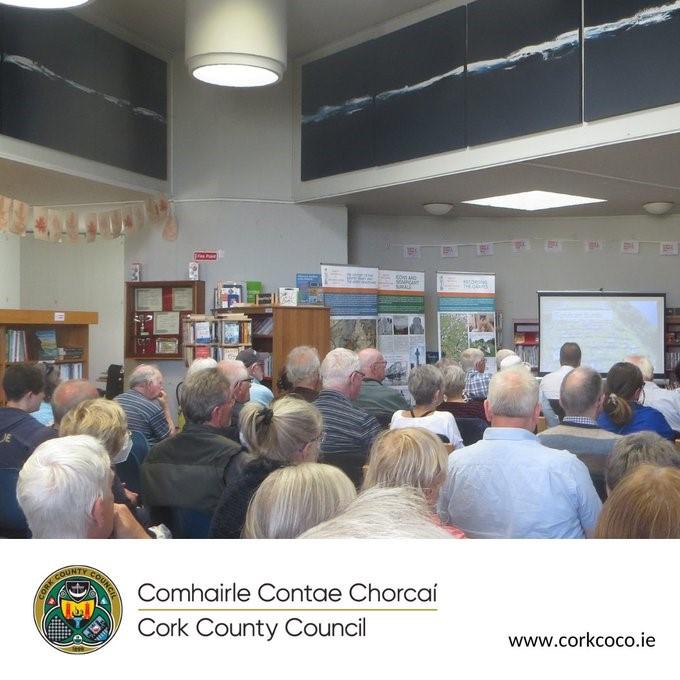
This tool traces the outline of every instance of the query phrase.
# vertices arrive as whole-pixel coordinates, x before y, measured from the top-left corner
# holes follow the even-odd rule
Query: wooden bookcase
[[[0,313],[0,385],[6,368],[12,362],[8,356],[8,331],[22,332],[25,339],[26,354],[25,361],[40,361],[40,343],[35,331],[54,329],[58,348],[82,348],[82,354],[78,359],[70,358],[44,359],[59,365],[82,365],[81,375],[83,379],[89,378],[89,326],[98,323],[98,316],[97,312],[2,309]],[[0,404],[5,404],[5,396],[0,387]]]
[[[251,345],[257,351],[270,353],[272,357],[272,367],[271,376],[267,376],[264,382],[276,392],[276,381],[284,365],[288,352],[301,344],[316,347],[322,360],[330,350],[330,311],[329,307],[313,306],[259,306],[239,306],[230,310],[246,314],[252,321]],[[268,326],[272,332],[261,332],[261,328]]]
[[[203,314],[205,310],[205,282],[185,280],[183,281],[150,281],[126,283],[126,315],[125,358],[140,361],[179,360],[183,359],[182,335],[182,323],[189,314]]]
[[[539,325],[537,319],[513,319],[513,341],[515,353],[525,362],[531,365],[532,369],[538,369],[539,343]]]
[[[676,315],[665,315],[665,373],[668,378],[674,380],[672,373],[675,366],[680,360],[680,316]],[[659,371],[656,366],[654,371]]]
[[[186,366],[190,366],[193,361],[198,358],[213,358],[217,361],[225,359],[234,359],[240,351],[251,346],[250,342],[252,333],[251,319],[247,315],[240,313],[224,313],[213,316],[199,315],[189,315],[184,319],[182,328],[183,336],[184,359]]]

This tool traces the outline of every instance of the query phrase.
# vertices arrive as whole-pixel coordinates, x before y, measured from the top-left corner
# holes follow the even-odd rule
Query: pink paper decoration
[[[86,215],[85,238],[86,242],[90,243],[95,241],[97,233],[98,227],[98,217],[96,213],[89,213]]]
[[[68,238],[70,243],[77,243],[79,239],[78,226],[78,214],[73,210],[67,212],[65,219],[65,225]]]
[[[112,234],[110,212],[103,212],[98,214],[97,218],[97,222],[99,233],[104,239],[110,240],[113,238]]]
[[[123,226],[123,222],[122,211],[119,209],[109,212],[111,233],[113,238],[117,238],[121,235]]]
[[[178,234],[178,224],[176,219],[173,214],[169,214],[165,222],[162,234],[163,239],[167,241],[176,241]]]
[[[12,203],[12,222],[10,226],[10,232],[23,236],[25,234],[28,222],[29,214],[29,207],[27,203],[14,199]]]
[[[41,207],[34,207],[33,212],[33,230],[34,238],[40,240],[48,240],[49,236],[48,231],[49,213],[47,208]]]
[[[5,232],[9,230],[12,214],[12,199],[4,196],[0,196],[0,232]]]
[[[62,211],[50,209],[48,212],[48,236],[50,241],[55,242],[59,242],[62,238],[64,217]]]

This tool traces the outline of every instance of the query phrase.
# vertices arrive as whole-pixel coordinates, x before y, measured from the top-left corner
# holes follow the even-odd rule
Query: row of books
[[[254,336],[271,335],[273,334],[274,321],[272,316],[265,316],[263,317],[257,317],[252,320],[252,331]]]
[[[243,315],[228,315],[224,318],[202,317],[197,321],[195,316],[185,322],[183,326],[183,336],[184,344],[246,345],[250,344],[252,333],[251,320]]]
[[[666,352],[665,356],[666,370],[673,370],[676,365],[680,362],[680,352]]]
[[[212,358],[219,362],[223,360],[235,359],[241,348],[233,347],[223,347],[215,345],[200,345],[185,347],[184,352],[185,363],[190,366],[194,359],[205,358]]]
[[[21,362],[27,360],[27,349],[25,332],[22,330],[16,330],[8,329],[6,332],[6,360],[9,362]]]
[[[62,381],[77,379],[83,379],[84,375],[83,367],[83,363],[69,363],[65,364],[60,364],[59,367],[60,376]]]
[[[539,354],[539,349],[538,345],[515,345],[514,349],[516,353],[521,359],[523,361],[527,363],[531,366],[538,366]]]

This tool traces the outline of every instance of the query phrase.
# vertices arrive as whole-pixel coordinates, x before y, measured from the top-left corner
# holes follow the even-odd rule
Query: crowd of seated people
[[[464,351],[459,362],[443,358],[438,364],[411,367],[407,394],[385,383],[386,358],[377,350],[334,349],[322,359],[313,347],[297,347],[289,354],[275,400],[251,394],[259,372],[257,352],[223,362],[196,360],[178,389],[181,429],[172,422],[159,368],[143,365],[134,370],[128,397],[111,401],[99,397],[94,385],[82,379],[47,385],[50,372],[34,364],[9,364],[2,380],[7,403],[0,411],[1,536],[45,538],[315,538],[338,537],[509,538],[680,538],[680,451],[675,442],[680,421],[680,391],[661,388],[653,382],[654,369],[647,358],[632,354],[610,368],[606,378],[582,363],[577,343],[564,343],[560,368],[542,385],[511,350],[499,350],[494,375],[485,372],[486,361],[477,349]],[[53,424],[46,426],[33,417],[49,392]],[[538,432],[541,413],[551,426]]]

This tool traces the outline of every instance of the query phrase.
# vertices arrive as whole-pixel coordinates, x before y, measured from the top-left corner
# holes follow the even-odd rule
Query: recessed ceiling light
[[[0,0],[0,4],[32,9],[59,9],[80,7],[87,4],[93,0]]]
[[[643,205],[643,209],[647,212],[653,215],[664,215],[671,211],[674,207],[674,203],[670,202],[650,202]]]
[[[453,204],[447,203],[427,203],[422,205],[425,211],[432,215],[438,216],[442,216],[450,212],[453,208]]]
[[[477,205],[532,211],[594,203],[606,202],[606,199],[601,199],[542,191],[531,191],[473,200],[463,201],[463,203]]]

